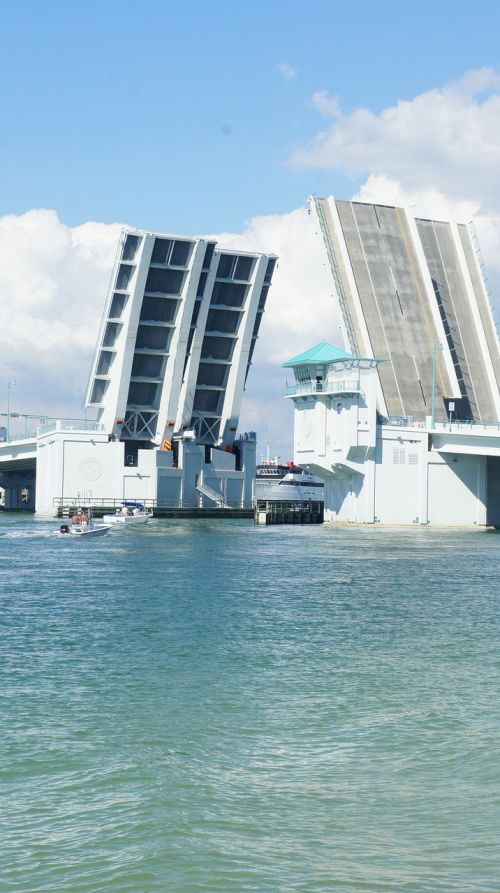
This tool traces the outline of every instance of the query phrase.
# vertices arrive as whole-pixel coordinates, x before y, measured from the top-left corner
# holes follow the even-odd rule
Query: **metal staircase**
[[[230,508],[229,504],[221,493],[213,489],[204,482],[203,475],[203,471],[197,476],[196,483],[196,488],[197,492],[214,502],[218,508]]]

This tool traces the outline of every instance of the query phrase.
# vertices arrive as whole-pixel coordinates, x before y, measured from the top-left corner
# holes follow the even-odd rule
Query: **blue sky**
[[[124,221],[140,227],[185,232],[240,231],[245,221],[256,215],[278,213],[300,206],[311,192],[350,197],[357,179],[341,170],[293,166],[286,162],[293,150],[309,141],[325,124],[310,98],[319,89],[339,97],[344,113],[365,105],[376,113],[400,99],[410,98],[460,76],[468,69],[499,64],[500,4],[480,2],[467,6],[450,2],[400,3],[288,2],[219,3],[144,2],[29,2],[17,5],[3,1],[1,6],[0,61],[0,103],[3,135],[0,146],[0,214],[19,213],[37,207],[54,208],[64,222],[72,226],[87,220]],[[276,66],[287,64],[296,74],[288,79]]]
[[[310,193],[409,206],[420,216],[476,221],[494,302],[500,288],[500,3],[482,0],[468,6],[447,0],[415,3],[272,0],[245,4],[223,0],[216,4],[95,0],[10,3],[0,0],[0,405],[9,377],[15,377],[15,410],[60,415],[79,415],[119,233],[116,223],[165,232],[215,235],[223,246],[277,253],[279,260],[243,403],[240,430],[258,430],[261,443],[290,458],[292,450],[292,410],[283,397],[285,378],[282,362],[325,338],[338,344],[339,330],[336,305],[322,246],[305,208]]]

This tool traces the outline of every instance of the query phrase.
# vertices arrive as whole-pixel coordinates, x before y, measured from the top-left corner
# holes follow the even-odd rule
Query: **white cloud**
[[[330,99],[326,91],[316,93],[312,101],[322,114],[334,115],[334,121],[328,129],[318,133],[308,145],[295,151],[289,161],[302,166],[342,169],[353,175],[379,174],[417,189],[425,189],[434,186],[451,198],[481,201],[486,208],[500,205],[500,180],[498,176],[500,161],[500,75],[492,69],[484,68],[466,73],[460,80],[423,93],[410,100],[401,100],[377,114],[367,108],[358,108],[348,115],[341,114],[336,100]]]
[[[476,200],[468,199],[453,199],[446,195],[438,188],[430,185],[422,188],[405,187],[399,182],[383,175],[371,174],[358,191],[352,198],[359,201],[409,207],[415,216],[432,217],[436,219],[451,219],[463,222],[468,222],[480,211],[480,203]]]
[[[121,226],[89,223],[73,228],[65,226],[54,211],[33,210],[19,216],[9,215],[0,218],[0,381],[14,375],[17,382],[12,398],[14,409],[21,412],[56,414],[80,413],[92,353],[97,335],[119,233]]]
[[[91,222],[72,228],[62,223],[54,211],[33,210],[19,216],[11,215],[0,218],[0,405],[6,401],[6,380],[13,375],[18,382],[11,394],[11,406],[17,411],[53,415],[82,415],[81,408],[121,227]],[[338,330],[331,281],[325,266],[320,241],[315,237],[313,221],[304,207],[287,214],[256,218],[250,221],[242,234],[218,234],[214,236],[222,246],[277,253],[279,260],[256,350],[243,406],[241,427],[258,431],[262,442],[270,440],[273,449],[291,454],[292,406],[283,397],[285,378],[282,362],[325,337],[335,340]]]
[[[257,430],[261,449],[269,441],[273,451],[287,458],[292,458],[292,426],[293,408],[291,402],[283,397],[287,372],[281,368],[283,362],[323,339],[342,344],[330,273],[327,267],[321,240],[315,231],[313,219],[306,208],[299,208],[286,214],[258,217],[250,220],[242,234],[222,233],[215,235],[221,246],[274,253],[280,258],[274,275],[248,381],[242,408],[240,430]]]
[[[276,65],[276,69],[278,70],[285,80],[291,80],[296,78],[299,70],[295,68],[288,64],[283,62]]]
[[[321,114],[332,119],[331,126],[307,147],[295,153],[294,160],[308,166],[342,168],[364,180],[355,197],[363,201],[412,206],[414,214],[476,223],[492,293],[500,293],[500,181],[497,175],[500,158],[500,76],[488,68],[470,72],[456,82],[375,113],[365,108],[343,116],[337,100],[324,91],[316,92],[312,101]],[[10,215],[0,218],[0,405],[9,375],[18,379],[11,398],[16,409],[56,415],[79,413],[92,357],[121,226],[90,222],[74,228],[65,226],[53,211],[34,210],[19,216]],[[268,440],[273,450],[285,457],[291,456],[292,406],[282,398],[286,374],[280,364],[323,338],[341,344],[332,284],[321,242],[305,207],[283,214],[250,219],[242,234],[222,233],[214,235],[222,246],[277,253],[279,259],[243,403],[240,428],[258,431],[262,450]]]
[[[341,116],[341,112],[340,103],[338,97],[332,96],[329,95],[328,91],[322,90],[313,94],[311,102],[314,107],[318,109],[323,116],[337,118]]]
[[[267,304],[265,316],[258,342],[258,353],[262,359],[275,364],[281,363],[325,336],[334,337],[337,321],[334,304],[331,298],[333,286],[327,269],[321,241],[316,235],[314,223],[306,208],[299,208],[288,213],[254,218],[250,220],[241,234],[221,233],[214,235],[223,247],[274,253],[279,258]]]
[[[410,100],[401,100],[377,113],[362,107],[347,115],[343,114],[336,99],[323,90],[314,94],[311,101],[322,115],[332,118],[331,127],[319,133],[310,143],[293,154],[291,162],[303,166],[342,170],[358,178],[365,177],[354,198],[363,201],[408,206],[415,215],[468,222],[474,220],[486,268],[492,301],[500,294],[500,180],[498,173],[500,162],[500,74],[489,67],[470,71],[457,81],[423,93]]]

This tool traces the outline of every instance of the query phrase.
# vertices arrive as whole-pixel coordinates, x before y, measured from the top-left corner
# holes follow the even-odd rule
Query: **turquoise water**
[[[0,890],[10,893],[108,893],[290,891],[374,891],[499,891],[499,651],[500,536],[495,533],[341,528],[254,528],[250,522],[154,521],[135,531],[117,531],[94,543],[47,538],[58,523],[0,515],[1,703],[2,866]]]

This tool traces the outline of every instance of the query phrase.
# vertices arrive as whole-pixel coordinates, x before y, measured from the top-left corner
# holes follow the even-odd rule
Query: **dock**
[[[277,525],[292,524],[296,525],[315,524],[322,524],[324,520],[324,501],[317,501],[305,502],[257,499],[254,508],[254,523],[260,525]]]
[[[151,505],[152,500],[146,500],[146,508],[152,509],[154,519],[228,519],[232,520],[239,519],[252,519],[254,515],[253,508],[227,507],[173,506]],[[93,516],[100,519],[106,514],[115,514],[117,503],[111,500],[109,505],[104,504],[96,505],[94,501],[90,500]],[[74,514],[78,507],[75,503],[59,503],[55,510],[55,516],[60,519],[69,517]]]

